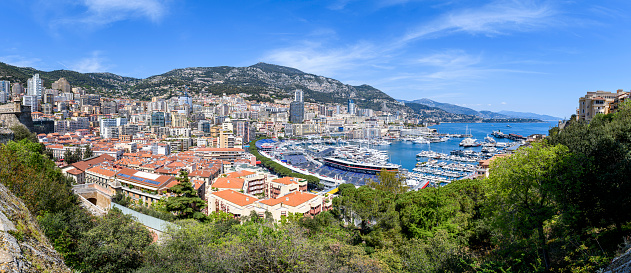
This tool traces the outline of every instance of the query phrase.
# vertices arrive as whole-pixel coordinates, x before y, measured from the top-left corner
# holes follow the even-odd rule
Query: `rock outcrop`
[[[631,248],[628,248],[626,252],[623,254],[615,258],[612,262],[607,268],[604,272],[607,273],[612,273],[631,272]]]
[[[35,218],[31,215],[29,211],[22,201],[11,193],[5,186],[0,184],[0,272],[72,272],[64,263],[62,258],[54,249],[50,244],[44,234],[40,229]]]

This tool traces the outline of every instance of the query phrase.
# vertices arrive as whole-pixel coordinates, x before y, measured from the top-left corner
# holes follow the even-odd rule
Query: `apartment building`
[[[297,178],[293,177],[284,177],[282,178],[278,178],[271,181],[268,188],[267,196],[271,198],[278,198],[279,196],[283,196],[293,192],[298,191],[307,192],[307,184],[308,184],[306,179]]]
[[[241,158],[245,155],[245,150],[238,148],[197,148],[195,151],[195,155],[208,159],[214,159],[230,161],[234,161]]]
[[[135,201],[141,201],[145,204],[150,205],[162,198],[168,196],[167,190],[179,182],[172,176],[161,175],[127,168],[123,168],[115,175],[116,179],[116,183],[113,185],[116,190],[121,192]]]
[[[256,209],[255,202],[259,201],[259,199],[251,195],[238,192],[234,190],[229,189],[227,190],[213,192],[208,195],[208,212],[224,212],[233,214],[235,218],[239,218],[245,215],[245,216],[249,215],[252,211]]]
[[[584,120],[589,122],[598,114],[606,114],[610,113],[610,104],[614,102],[620,94],[625,93],[621,88],[615,93],[603,91],[589,92],[583,97],[579,98],[579,105],[577,109],[577,116],[578,120]]]
[[[330,208],[330,205],[324,203],[324,199],[323,196],[305,192],[296,191],[278,198],[262,200],[256,203],[256,207],[263,211],[267,211],[271,213],[274,219],[280,220],[282,216],[286,216],[290,213],[295,214],[301,214],[305,216],[314,216],[320,213],[324,210],[324,207]]]

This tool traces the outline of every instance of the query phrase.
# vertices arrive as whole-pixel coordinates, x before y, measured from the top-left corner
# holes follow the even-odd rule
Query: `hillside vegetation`
[[[155,96],[169,96],[183,94],[187,87],[192,94],[212,94],[216,95],[245,93],[260,101],[293,97],[294,90],[299,89],[304,91],[306,101],[322,103],[346,103],[348,99],[354,99],[359,107],[380,110],[384,108],[398,110],[406,108],[383,92],[368,85],[352,86],[333,79],[303,72],[298,69],[264,63],[260,63],[246,67],[231,67],[227,66],[211,67],[192,67],[172,70],[168,72],[143,79],[139,79],[121,76],[110,73],[82,73],[66,70],[58,70],[47,72],[29,68],[16,67],[0,62],[0,80],[7,80],[24,84],[34,73],[39,73],[46,87],[50,88],[52,83],[62,77],[66,78],[72,85],[84,87],[92,92],[98,92],[108,96],[119,97],[128,97],[144,100],[149,100]]]

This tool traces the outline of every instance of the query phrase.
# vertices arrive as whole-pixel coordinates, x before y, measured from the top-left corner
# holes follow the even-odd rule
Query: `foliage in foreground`
[[[113,272],[131,271],[137,268],[139,272],[483,272],[592,272],[604,267],[618,251],[618,245],[631,229],[631,211],[624,209],[631,205],[630,189],[631,110],[627,104],[618,115],[599,116],[589,124],[574,122],[561,131],[552,131],[549,140],[520,150],[512,156],[494,161],[489,179],[455,181],[444,187],[426,189],[416,192],[402,192],[395,177],[386,176],[372,187],[366,186],[341,185],[332,211],[323,213],[313,218],[289,217],[277,225],[261,219],[255,214],[240,223],[225,214],[212,214],[202,223],[191,219],[179,221],[180,228],[167,231],[170,238],[161,243],[143,247],[146,241],[142,231],[129,222],[117,224],[131,228],[112,230],[101,224],[110,220],[96,220],[79,208],[70,190],[70,184],[41,153],[41,145],[26,141],[12,142],[0,149],[0,179],[17,195],[23,199],[31,211],[39,215],[40,224],[55,247],[74,268],[90,271],[98,266]],[[119,258],[100,265],[98,259],[90,260],[84,240],[99,248],[95,253],[107,253]],[[138,245],[128,245],[130,238],[141,238]],[[110,221],[124,221],[120,216]],[[126,261],[118,268],[116,261]]]

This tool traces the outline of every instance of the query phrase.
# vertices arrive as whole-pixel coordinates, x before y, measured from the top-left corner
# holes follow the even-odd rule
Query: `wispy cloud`
[[[526,31],[537,27],[549,25],[553,17],[556,13],[555,9],[549,5],[536,3],[531,1],[514,1],[497,1],[479,8],[461,10],[446,14],[428,23],[423,24],[409,32],[400,39],[399,43],[406,43],[415,39],[446,35],[458,32],[465,32],[473,34],[496,35],[505,34],[512,31]]]
[[[147,19],[153,22],[158,22],[164,17],[167,12],[167,0],[84,0],[80,5],[86,8],[85,12],[75,16],[64,17],[53,20],[52,25],[54,27],[62,25],[77,25],[91,27],[96,27],[105,25],[119,21],[142,18]]]
[[[93,51],[90,56],[71,63],[67,67],[68,69],[84,73],[95,72],[105,72],[111,67],[106,64],[106,58],[102,57],[102,53],[99,51]]]
[[[446,51],[424,56],[416,61],[418,64],[425,65],[450,68],[459,67],[465,67],[477,64],[482,60],[481,56],[474,56],[467,54],[462,50],[446,50]]]
[[[5,56],[0,56],[0,61],[14,66],[23,67],[34,67],[39,64],[41,63],[41,59],[37,58],[30,58],[19,55],[9,55]]]
[[[298,68],[306,72],[321,75],[333,76],[339,71],[352,69],[364,64],[369,61],[374,61],[377,56],[377,52],[374,45],[366,42],[360,42],[354,45],[333,49],[326,49],[321,43],[303,42],[301,45],[292,47],[278,49],[270,52],[263,57],[263,60],[274,63]]]

